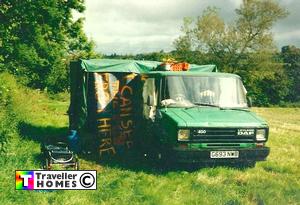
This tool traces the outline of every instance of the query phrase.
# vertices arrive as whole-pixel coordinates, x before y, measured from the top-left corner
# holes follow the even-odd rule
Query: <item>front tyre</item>
[[[239,167],[244,168],[254,168],[256,164],[256,161],[245,161],[247,162],[243,162],[238,165]]]

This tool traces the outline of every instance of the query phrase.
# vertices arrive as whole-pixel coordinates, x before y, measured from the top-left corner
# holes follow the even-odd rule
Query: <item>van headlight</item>
[[[266,141],[266,129],[257,129],[256,132],[256,141]]]
[[[187,141],[189,138],[190,134],[190,130],[183,129],[179,129],[178,132],[178,140],[181,141]]]

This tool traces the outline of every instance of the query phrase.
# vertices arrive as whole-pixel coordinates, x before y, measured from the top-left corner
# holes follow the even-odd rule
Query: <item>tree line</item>
[[[254,106],[268,106],[272,105],[287,106],[299,106],[300,98],[300,49],[292,45],[281,47],[281,50],[270,54],[273,60],[274,68],[272,75],[262,76],[269,71],[264,71],[262,66],[261,71],[255,71],[255,74],[248,73],[248,71],[237,68],[236,74],[240,75],[248,92],[247,94],[252,98]],[[207,55],[208,58],[210,54],[204,54],[197,51],[182,52],[176,50],[169,52],[165,52],[162,50],[158,52],[143,53],[134,55],[129,54],[125,55],[112,54],[110,55],[104,55],[104,58],[119,59],[149,60],[158,61],[163,61],[167,59],[173,59],[179,61],[186,61],[190,63],[201,64],[215,64],[214,61],[205,60],[202,58],[198,58],[199,55]],[[229,72],[220,66],[218,66],[218,72]]]
[[[33,88],[46,89],[52,92],[59,92],[68,89],[68,65],[71,60],[82,58],[88,58],[97,56],[94,50],[94,45],[92,41],[88,40],[82,29],[83,25],[83,19],[81,18],[74,20],[72,16],[72,10],[81,13],[85,10],[84,0],[49,0],[45,1],[19,0],[0,0],[0,71],[7,71],[13,74],[24,84]]]
[[[299,104],[300,98],[300,49],[294,46],[283,46],[279,52],[275,44],[271,30],[276,22],[288,15],[288,11],[282,7],[274,0],[244,0],[240,7],[236,9],[234,19],[230,22],[226,22],[219,16],[219,9],[212,7],[207,8],[196,18],[184,18],[180,36],[173,42],[175,50],[168,52],[162,51],[132,55],[121,55],[115,54],[103,56],[109,58],[163,61],[170,58],[179,61],[200,64],[216,64],[219,71],[224,72],[236,73],[242,77],[249,94],[252,98],[255,105],[284,105],[290,103]],[[82,13],[85,9],[84,0],[51,0],[43,1],[21,0],[1,0],[0,5],[0,72],[6,71],[15,75],[20,82],[30,87],[49,91],[55,93],[68,90],[69,82],[68,66],[70,61],[78,59],[98,58],[102,56],[96,52],[94,42],[88,39],[83,31],[83,18],[73,19],[72,12],[76,11]]]

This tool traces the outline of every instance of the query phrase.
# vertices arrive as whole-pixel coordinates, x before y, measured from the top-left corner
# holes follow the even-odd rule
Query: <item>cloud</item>
[[[281,0],[280,3],[283,6],[288,9],[289,15],[284,19],[277,22],[273,29],[274,37],[277,44],[280,47],[287,45],[294,45],[298,47],[300,47],[300,20],[299,22],[300,16],[300,2],[296,0],[284,0],[286,1]]]
[[[220,10],[220,15],[228,22],[232,21],[235,15],[234,10],[241,4],[242,0],[175,0],[153,0],[149,1],[131,0],[116,0],[112,1],[100,0],[86,0],[86,10],[84,14],[85,20],[84,29],[88,36],[96,42],[97,48],[100,52],[107,54],[114,53],[130,53],[134,54],[137,53],[163,50],[168,51],[174,49],[172,43],[180,34],[180,28],[182,24],[182,19],[187,16],[194,17],[201,15],[202,11],[209,6],[217,6]],[[297,40],[299,45],[299,39],[295,35],[292,41],[285,36],[289,36],[288,32],[294,31],[295,27],[300,28],[299,15],[296,11],[300,9],[300,5],[296,3],[298,0],[279,1],[292,10],[288,20],[282,21],[277,24],[274,29],[275,39],[280,43],[279,47],[287,42],[293,42],[297,47]]]

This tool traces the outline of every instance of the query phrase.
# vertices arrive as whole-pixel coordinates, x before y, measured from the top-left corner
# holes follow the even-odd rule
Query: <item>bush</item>
[[[10,75],[6,73],[2,73],[1,75],[0,73],[0,82],[3,82],[0,86],[0,154],[1,154],[5,152],[5,147],[9,140],[13,135],[17,133],[17,128],[20,121],[20,119],[17,115],[14,108],[15,102],[13,102],[14,100],[14,96],[18,94],[18,90],[16,82],[14,78]]]

